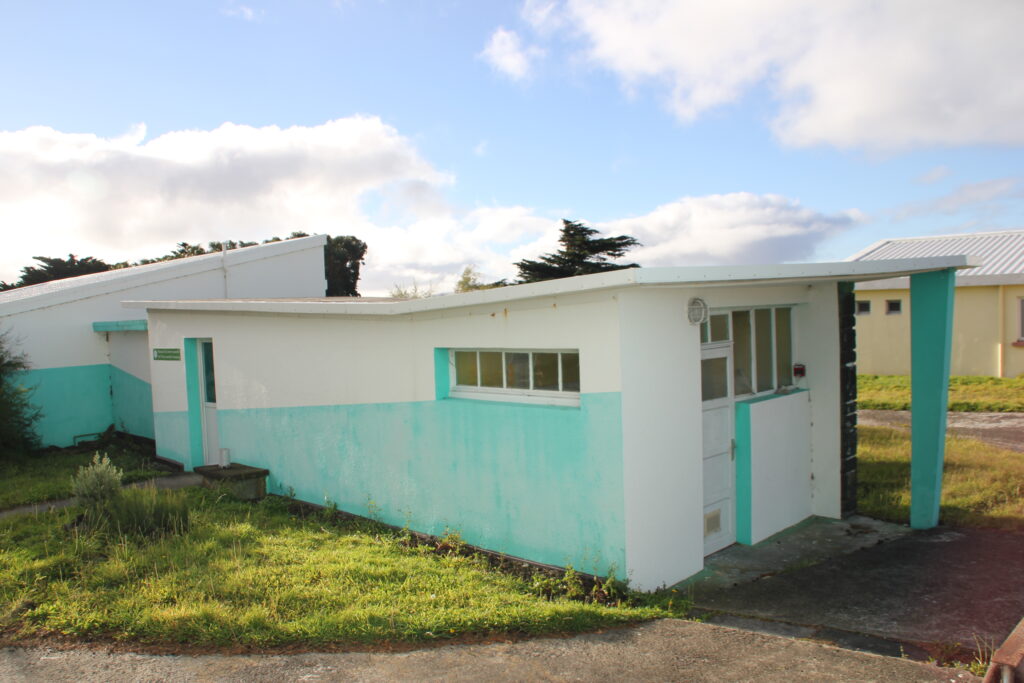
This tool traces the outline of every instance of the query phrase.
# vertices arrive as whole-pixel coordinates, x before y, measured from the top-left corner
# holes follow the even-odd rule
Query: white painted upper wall
[[[121,303],[127,299],[200,299],[221,298],[227,295],[249,298],[323,296],[325,289],[323,254],[324,236],[315,236],[157,264],[79,277],[0,293],[0,331],[9,330],[15,347],[27,354],[34,369],[110,363],[106,335],[92,331],[92,322],[140,319],[146,317],[143,311],[125,308]],[[141,379],[148,379],[148,369],[139,375],[124,367]]]
[[[151,347],[183,348],[185,338],[209,338],[213,340],[219,408],[229,409],[384,403],[433,400],[435,396],[434,348],[524,349],[580,349],[581,393],[619,391],[618,314],[614,293],[603,292],[525,300],[503,304],[385,318],[365,316],[299,316],[151,310],[149,319]],[[155,412],[187,410],[183,362],[153,360],[151,364]]]

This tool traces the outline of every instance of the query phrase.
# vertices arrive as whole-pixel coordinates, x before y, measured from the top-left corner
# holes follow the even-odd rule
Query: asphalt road
[[[940,668],[919,662],[840,649],[824,644],[680,620],[661,620],[630,628],[568,638],[545,638],[518,642],[452,646],[395,653],[348,653],[282,655],[188,656],[106,652],[96,649],[0,648],[0,680],[10,683],[118,681],[219,682],[232,681],[280,683],[284,681],[621,681],[784,681],[788,682],[871,681],[980,681],[967,672]]]

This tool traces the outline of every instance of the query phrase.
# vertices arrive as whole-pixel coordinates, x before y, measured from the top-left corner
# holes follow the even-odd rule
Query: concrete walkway
[[[0,649],[0,680],[12,683],[118,681],[237,681],[279,683],[285,681],[711,681],[804,681],[816,683],[834,681],[980,681],[967,673],[908,660],[845,650],[817,643],[686,621],[662,620],[630,628],[569,638],[549,638],[510,643],[452,646],[396,653],[364,653],[210,656],[152,655],[81,650],[57,650],[42,648]]]
[[[128,484],[124,487],[139,487],[152,484],[158,489],[173,490],[202,485],[203,479],[200,475],[190,472],[184,472]],[[38,514],[53,510],[58,510],[76,504],[76,500],[72,498],[63,500],[49,501],[16,507],[0,511],[0,519],[19,515],[32,514]]]
[[[1024,571],[1024,532],[940,528],[921,532],[860,517],[843,521],[819,520],[752,547],[737,546],[709,558],[708,569],[689,584],[696,606],[711,613],[711,622],[805,638],[817,638],[864,650],[894,655],[905,654],[920,658],[968,655],[980,644],[999,647],[1024,613],[1024,593],[1019,584]]]

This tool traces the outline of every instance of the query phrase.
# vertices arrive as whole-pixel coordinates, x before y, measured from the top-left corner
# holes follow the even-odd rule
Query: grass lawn
[[[550,600],[541,597],[537,580],[496,571],[481,557],[438,553],[433,546],[409,544],[405,535],[367,521],[342,521],[322,515],[301,519],[292,513],[287,499],[270,497],[257,504],[234,502],[206,490],[190,490],[191,528],[186,534],[150,540],[124,537],[108,538],[65,527],[74,510],[0,521],[0,634],[13,641],[52,633],[96,639],[204,647],[235,645],[254,648],[294,645],[324,647],[391,642],[417,642],[507,634],[576,633],[663,616],[682,616],[687,605],[670,592],[631,600],[632,606],[607,606],[562,598]]]
[[[1024,378],[1004,378],[961,376],[952,376],[950,380],[949,411],[978,412],[1024,412]],[[910,410],[910,377],[890,375],[858,375],[858,406],[863,409],[894,410]]]
[[[998,528],[1024,530],[1024,454],[998,448],[973,439],[951,436],[947,440],[940,518],[942,523],[953,526]],[[884,427],[860,426],[859,431],[858,472],[858,507],[861,514],[905,524],[909,519],[910,495],[910,437],[905,431]]]
[[[63,499],[71,497],[71,477],[77,473],[79,467],[90,464],[95,450],[83,447],[46,451],[19,457],[11,461],[0,460],[0,510],[43,501]],[[104,445],[103,452],[107,452],[113,463],[124,471],[124,483],[138,481],[168,474],[166,470],[155,469],[150,458],[130,442],[116,442]]]

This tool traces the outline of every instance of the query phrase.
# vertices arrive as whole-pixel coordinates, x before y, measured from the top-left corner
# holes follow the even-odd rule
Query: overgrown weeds
[[[617,603],[538,595],[525,572],[496,571],[499,560],[478,553],[452,535],[431,542],[367,520],[315,512],[299,513],[294,502],[272,496],[254,505],[206,490],[189,490],[185,495],[192,521],[186,533],[152,536],[100,533],[84,525],[66,528],[74,513],[70,511],[0,520],[0,631],[15,639],[47,633],[148,643],[265,648],[300,645],[306,647],[397,642],[417,642],[520,634],[575,633],[682,613],[643,598],[624,597]],[[582,575],[564,583],[593,592]],[[505,557],[506,566],[514,569],[515,561]]]

